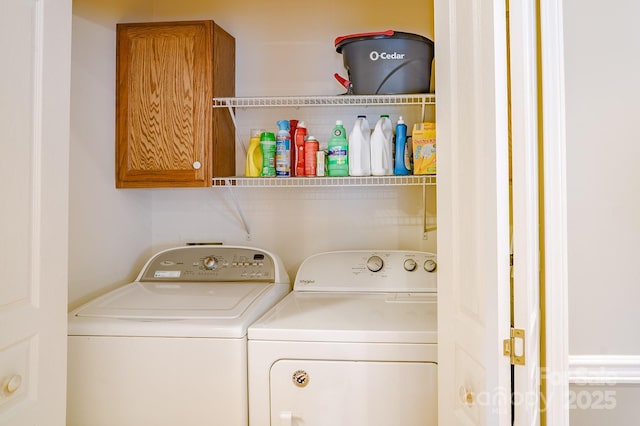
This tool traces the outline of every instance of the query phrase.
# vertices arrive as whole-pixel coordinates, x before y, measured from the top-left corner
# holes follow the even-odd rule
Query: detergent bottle
[[[261,175],[262,163],[262,153],[260,145],[260,136],[264,130],[262,129],[251,129],[250,138],[245,167],[245,176],[250,177],[258,177]]]
[[[376,176],[393,175],[394,170],[393,163],[393,154],[392,150],[393,134],[392,123],[388,115],[381,115],[377,122],[371,137],[371,173]]]
[[[348,143],[344,126],[341,120],[337,120],[331,136],[328,142],[328,159],[327,170],[328,176],[334,177],[337,176],[348,176],[349,172],[348,159]]]
[[[367,176],[371,175],[370,142],[371,133],[369,124],[365,115],[359,115],[350,134],[348,139],[349,147],[349,175],[354,176]]]
[[[275,177],[276,175],[275,163],[276,145],[276,138],[273,132],[262,132],[260,139],[260,145],[262,153],[263,163],[262,162],[261,176],[270,177]]]
[[[407,139],[407,127],[402,116],[400,116],[396,125],[395,140],[395,158],[394,175],[406,175],[410,174],[409,153]]]
[[[289,120],[279,120],[277,123],[279,129],[276,136],[276,155],[275,159],[276,175],[278,177],[290,177],[291,160],[291,145],[290,124]]]

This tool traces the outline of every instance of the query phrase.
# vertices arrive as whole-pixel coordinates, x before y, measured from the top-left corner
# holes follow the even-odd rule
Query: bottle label
[[[304,176],[316,176],[316,169],[317,153],[319,149],[319,142],[305,142],[304,161]]]
[[[335,146],[328,149],[328,157],[329,165],[347,165],[347,148],[343,146]]]
[[[275,163],[275,155],[276,145],[275,141],[261,141],[261,148],[263,161],[262,165],[261,176],[270,176],[268,177],[276,176]]]
[[[276,153],[275,160],[276,176],[285,177],[290,176],[290,167],[291,163],[290,160],[291,156],[290,143],[290,139],[282,139],[278,138],[276,142]]]
[[[325,152],[323,151],[317,151],[316,156],[316,176],[325,176]]]

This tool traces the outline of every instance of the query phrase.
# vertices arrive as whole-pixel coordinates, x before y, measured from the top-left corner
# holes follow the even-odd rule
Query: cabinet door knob
[[[22,376],[18,374],[14,374],[6,380],[4,387],[4,391],[8,394],[12,394],[17,391],[20,387],[22,383]]]
[[[474,402],[474,394],[472,390],[464,387],[460,387],[459,393],[462,401],[465,405],[469,407],[473,406]]]
[[[201,167],[201,163],[199,161],[195,161],[193,164],[193,168],[196,170],[199,170]]]

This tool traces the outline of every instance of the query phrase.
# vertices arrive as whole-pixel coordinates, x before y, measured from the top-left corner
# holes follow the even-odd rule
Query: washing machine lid
[[[76,316],[85,317],[156,320],[171,319],[219,319],[238,318],[247,308],[255,298],[265,291],[268,286],[260,283],[176,283],[135,282],[96,301],[78,312]]]
[[[303,292],[293,291],[256,322],[249,327],[248,336],[249,340],[269,340],[315,342],[437,343],[437,298],[436,294],[414,293],[355,293],[333,292]]]
[[[288,285],[284,284],[249,282],[217,282],[213,283],[173,282],[133,282],[100,297],[71,313],[69,320],[69,335],[87,335],[193,337],[232,337],[237,338],[245,336],[248,325],[288,293]]]

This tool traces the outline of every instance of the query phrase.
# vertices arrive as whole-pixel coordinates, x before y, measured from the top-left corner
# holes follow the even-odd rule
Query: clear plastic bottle
[[[393,132],[392,123],[388,115],[381,115],[377,122],[371,137],[371,173],[376,176],[393,175],[394,170],[393,159],[393,150],[392,146],[393,140]]]
[[[337,176],[348,176],[349,172],[348,159],[348,143],[346,135],[346,131],[341,120],[337,120],[331,137],[328,142],[328,155],[327,174],[332,177]]]
[[[354,176],[367,176],[371,175],[370,141],[371,135],[370,127],[365,115],[359,115],[350,134],[348,139],[349,147],[349,175]]]

